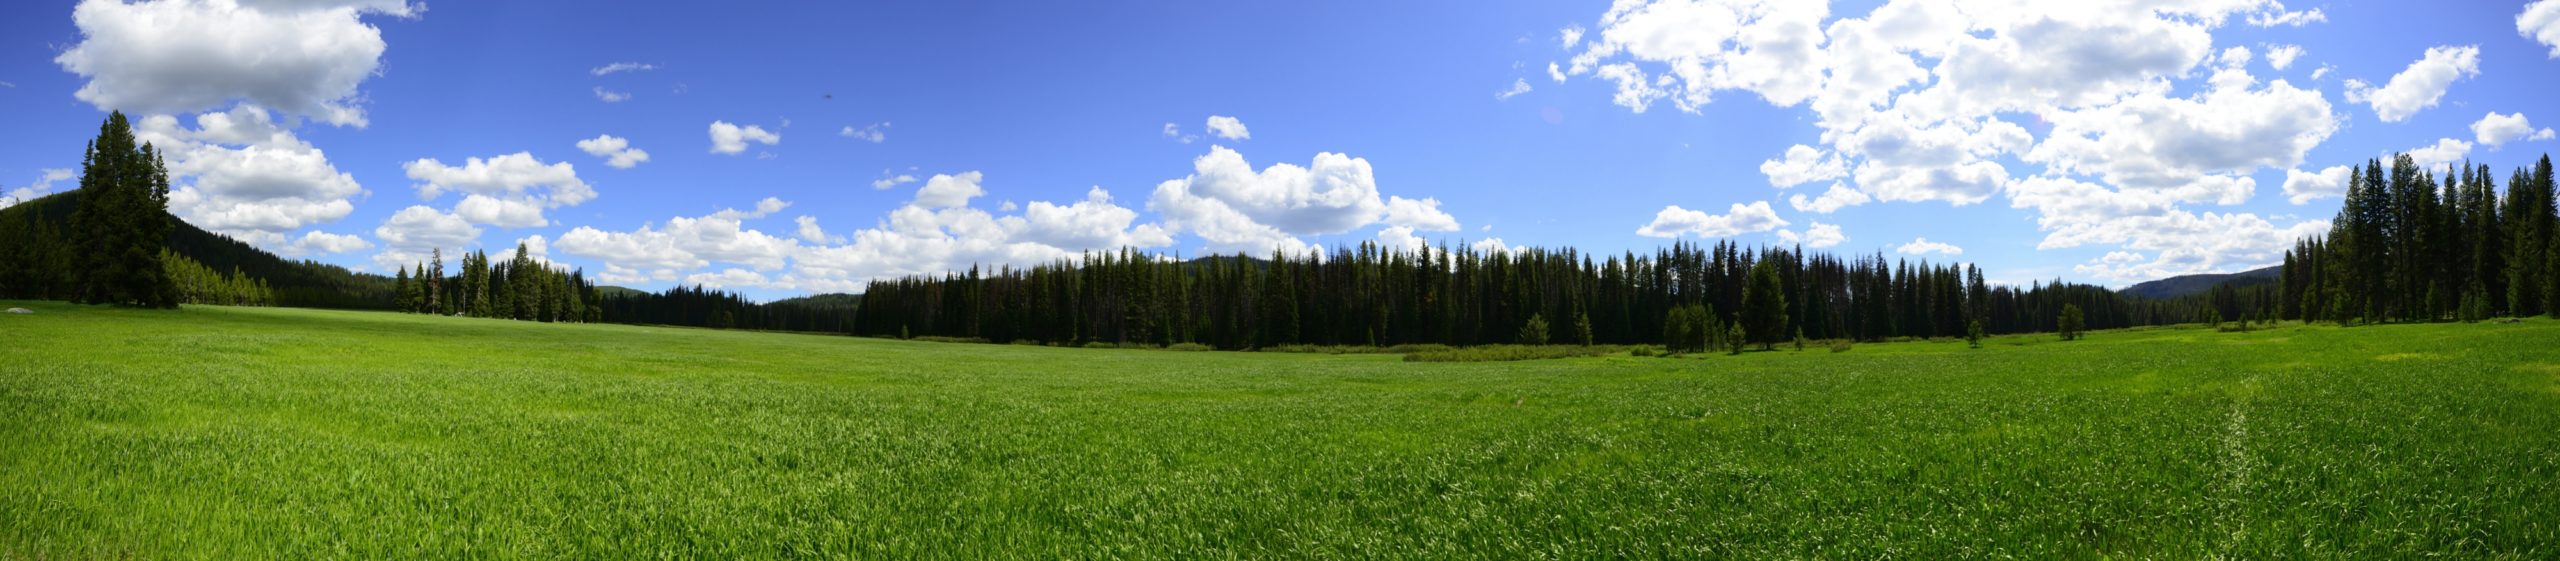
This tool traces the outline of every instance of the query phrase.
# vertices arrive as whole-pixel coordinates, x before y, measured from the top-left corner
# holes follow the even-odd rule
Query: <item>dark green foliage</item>
[[[1572,333],[1548,332],[1580,341],[1579,322],[1588,320],[1592,345],[1662,345],[1676,353],[1725,348],[1728,338],[1774,345],[1800,329],[1809,339],[1880,339],[1960,335],[1969,320],[1980,320],[1989,334],[2051,331],[2059,306],[2074,303],[2086,310],[2090,328],[2198,322],[2199,308],[2128,299],[2099,287],[2042,281],[2025,287],[1987,285],[1976,268],[1891,261],[1881,255],[1851,260],[1774,248],[1751,251],[1729,242],[1706,246],[1679,243],[1649,255],[1588,256],[1573,250],[1475,251],[1437,247],[1408,253],[1366,244],[1325,255],[1217,256],[1178,262],[1123,249],[1037,266],[874,281],[865,289],[853,332],[878,337],[900,332],[1072,345],[1090,341],[1206,344],[1221,349],[1270,348],[1296,344],[1388,346],[1418,342],[1462,346],[1515,342],[1529,317],[1576,318]],[[1728,337],[1731,324],[1766,328],[1744,337]],[[1761,291],[1748,290],[1755,269],[1767,271]]]
[[[69,236],[72,245],[74,302],[155,308],[172,308],[178,305],[178,291],[160,260],[173,222],[167,211],[169,185],[165,165],[151,145],[138,145],[122,112],[111,113],[84,155],[77,207],[72,214]]]
[[[1532,315],[1521,327],[1515,342],[1521,345],[1545,345],[1549,339],[1549,325],[1542,315]]]
[[[1462,348],[1450,348],[1405,354],[1402,360],[1409,362],[1489,362],[1535,360],[1614,355],[1629,352],[1625,348],[1608,346],[1539,345],[1488,345]]]
[[[1966,340],[1970,348],[1981,348],[1981,341],[1985,337],[1979,320],[1968,321],[1968,326],[1966,334]]]
[[[2523,316],[2560,311],[2560,259],[2554,259],[2555,216],[2553,186],[2547,158],[2511,174],[2505,196],[2499,196],[2490,167],[2465,165],[2447,172],[2440,182],[2406,155],[2394,157],[2387,171],[2380,160],[2368,161],[2351,179],[2346,198],[2327,237],[2302,240],[2285,256],[2280,295],[2273,297],[2280,318],[2347,324],[2393,322],[2474,321],[2503,314]]]
[[[2057,323],[2058,327],[2057,331],[2063,341],[2070,341],[2078,339],[2084,326],[2084,313],[2075,305],[2065,305],[2060,312]]]
[[[1771,260],[1763,260],[1751,268],[1740,322],[1750,342],[1760,344],[1764,350],[1773,349],[1775,344],[1787,337],[1788,310],[1782,280],[1776,263]]]
[[[1575,339],[1579,345],[1590,346],[1594,344],[1594,336],[1588,314],[1576,314],[1574,329]]]
[[[1725,330],[1726,335],[1724,341],[1731,354],[1741,354],[1746,348],[1748,344],[1745,331],[1739,323],[1727,326]]]

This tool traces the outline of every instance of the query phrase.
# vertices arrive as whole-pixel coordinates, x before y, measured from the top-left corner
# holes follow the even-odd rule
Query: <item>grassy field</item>
[[[1392,355],[1195,353],[948,344],[620,326],[552,325],[371,313],[235,308],[154,312],[1,301],[40,313],[0,316],[0,559],[767,558],[2065,558],[2560,558],[2560,323],[2285,328],[2241,334],[2185,329],[2104,332],[2067,344],[2046,336],[1998,338],[1976,351],[1957,343],[1912,343],[1675,359],[1614,357],[1495,363],[1407,363]]]

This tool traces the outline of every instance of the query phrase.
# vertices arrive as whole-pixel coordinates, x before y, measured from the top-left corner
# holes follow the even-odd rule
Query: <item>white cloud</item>
[[[2526,6],[2516,17],[2516,28],[2519,33],[2552,48],[2548,56],[2552,58],[2560,58],[2560,0],[2539,0]]]
[[[445,249],[460,250],[474,243],[482,231],[456,215],[440,212],[424,205],[413,205],[395,213],[374,231],[375,237],[392,249],[422,254],[432,249]]]
[[[53,168],[42,170],[38,179],[26,186],[8,190],[0,198],[0,209],[50,194],[55,183],[71,179],[76,175],[72,170]]]
[[[608,103],[618,103],[630,99],[631,95],[626,92],[619,92],[606,89],[600,86],[592,88],[594,95],[601,101]]]
[[[1617,83],[1616,103],[1640,112],[1656,100],[1668,98],[1683,112],[1697,112],[1719,88],[1751,91],[1779,106],[1795,105],[1813,96],[1822,84],[1825,65],[1821,22],[1828,14],[1827,3],[1784,0],[1634,1],[1618,1],[1599,19],[1596,39],[1571,61],[1569,75],[1591,74]],[[1634,62],[1659,64],[1665,67],[1659,75],[1650,75]],[[1603,64],[1618,58],[1632,62]]]
[[[893,174],[890,170],[884,169],[880,177],[871,182],[871,187],[875,189],[889,189],[898,185],[917,182],[918,178],[908,174]]]
[[[2049,172],[2096,175],[2124,189],[2165,192],[2180,201],[2238,205],[2250,196],[2255,182],[2246,176],[2261,168],[2288,168],[2300,163],[2309,151],[2337,132],[2338,124],[2326,100],[2315,90],[2298,89],[2281,79],[2258,89],[2249,87],[2251,80],[2235,66],[2217,72],[2226,80],[2193,98],[2168,98],[2156,92],[2140,94],[2103,108],[2047,114],[2054,127],[2048,138],[2027,154],[2026,160],[2046,164]]]
[[[1809,200],[1805,195],[1800,193],[1791,196],[1788,200],[1791,207],[1800,212],[1810,212],[1820,214],[1829,214],[1845,207],[1862,205],[1871,202],[1872,198],[1864,193],[1840,183],[1835,182],[1820,196]]]
[[[1191,135],[1182,133],[1179,125],[1169,122],[1163,125],[1162,131],[1163,137],[1175,139],[1178,142],[1184,144],[1191,144],[1200,138],[1196,135]]]
[[[2472,143],[2450,138],[2443,138],[2433,145],[2412,149],[2405,152],[2420,166],[2427,169],[2438,169],[2451,163],[2461,161],[2473,147]]]
[[[1929,241],[1924,237],[1920,237],[1909,243],[1900,246],[1895,250],[1899,253],[1909,255],[1923,255],[1934,253],[1953,256],[1963,254],[1964,250],[1951,244]]]
[[[1494,96],[1497,100],[1507,100],[1513,97],[1533,91],[1533,87],[1524,79],[1515,79],[1514,83],[1508,87],[1495,93]]]
[[[742,127],[723,121],[716,121],[707,128],[712,145],[710,152],[724,154],[739,154],[745,151],[749,142],[756,142],[768,145],[778,145],[782,138],[778,133],[770,132],[756,125]]]
[[[1758,169],[1768,177],[1771,185],[1783,189],[1811,182],[1837,179],[1847,174],[1845,166],[1837,157],[1821,149],[1803,145],[1794,145],[1787,150],[1783,159],[1765,160]]]
[[[1559,33],[1559,37],[1562,49],[1571,49],[1577,46],[1585,36],[1586,30],[1577,24],[1560,29]]]
[[[2301,46],[2287,44],[2268,46],[2266,56],[2272,69],[2283,70],[2287,68],[2305,52]]]
[[[844,127],[840,132],[841,136],[853,138],[877,144],[885,142],[887,129],[891,127],[891,122],[880,122],[859,129],[849,126]]]
[[[796,242],[743,227],[745,221],[763,218],[788,206],[786,202],[771,197],[760,201],[754,211],[727,209],[700,217],[671,217],[664,226],[645,225],[631,232],[608,232],[583,225],[561,235],[554,245],[568,254],[591,258],[632,271],[653,271],[652,277],[663,277],[717,263],[745,265],[759,271],[779,270],[801,246]]]
[[[1765,200],[1746,205],[1739,203],[1732,204],[1726,214],[1714,215],[1673,205],[1662,209],[1651,222],[1639,228],[1637,234],[1650,237],[1673,238],[1688,235],[1711,238],[1736,236],[1740,234],[1775,230],[1788,225],[1787,221],[1780,219]]]
[[[393,1],[355,2],[253,2],[246,5],[232,0],[171,0],[133,4],[118,0],[83,0],[73,11],[73,21],[84,39],[53,59],[66,70],[89,79],[74,96],[98,107],[150,114],[202,111],[246,102],[336,125],[362,127],[367,123],[357,86],[377,73],[385,45],[379,29],[360,21],[365,13],[412,16],[424,9]]]
[[[816,217],[803,215],[795,218],[798,227],[796,236],[799,240],[813,244],[841,243],[841,237],[827,235],[819,225]]]
[[[2554,135],[2553,130],[2548,128],[2534,129],[2527,118],[2520,113],[2507,115],[2491,112],[2470,126],[2478,143],[2495,147],[2520,138],[2531,141],[2550,140]]]
[[[958,206],[928,206],[921,200],[892,211],[881,225],[852,233],[844,245],[804,247],[793,257],[790,272],[772,280],[773,285],[809,290],[854,291],[872,279],[953,271],[975,266],[1026,266],[1071,257],[1083,251],[1162,247],[1173,243],[1168,230],[1155,224],[1135,224],[1137,212],[1114,204],[1108,192],[1097,187],[1089,190],[1084,201],[1063,205],[1034,200],[1019,216],[997,216],[967,205],[968,196]],[[975,192],[984,174],[968,172],[942,176],[956,181],[965,176]]]
[[[1249,130],[1240,120],[1234,117],[1213,115],[1207,118],[1205,128],[1215,137],[1230,140],[1246,140],[1250,138]]]
[[[1454,217],[1439,209],[1440,202],[1436,198],[1408,199],[1398,196],[1390,196],[1387,200],[1385,213],[1381,221],[1392,226],[1429,231],[1456,231],[1462,228]]]
[[[1382,198],[1369,161],[1336,153],[1319,153],[1307,167],[1277,163],[1257,172],[1239,152],[1215,145],[1210,152],[1194,160],[1194,174],[1159,184],[1147,206],[1159,214],[1170,231],[1189,231],[1201,237],[1213,251],[1263,253],[1274,251],[1300,252],[1313,247],[1296,236],[1340,233],[1375,224],[1439,231],[1457,230],[1457,220],[1438,209],[1437,199]]]
[[[2478,48],[2474,46],[2440,46],[2429,49],[2424,56],[2378,88],[2357,80],[2348,80],[2346,94],[2348,102],[2368,104],[2375,110],[2378,118],[2385,122],[2401,122],[2422,110],[2436,106],[2445,92],[2460,78],[2478,75]]]
[[[1784,242],[1794,244],[1801,244],[1808,248],[1819,249],[1837,246],[1847,241],[1847,237],[1838,225],[1827,224],[1816,221],[1802,234],[1789,230],[1778,230],[1777,237]]]
[[[469,157],[462,166],[452,166],[435,159],[419,159],[403,165],[407,177],[419,183],[415,186],[422,199],[432,200],[448,192],[460,192],[466,195],[454,212],[471,223],[512,228],[535,227],[550,224],[541,214],[547,209],[579,205],[597,196],[593,189],[576,176],[573,165],[565,162],[545,164],[525,151],[488,158]]]
[[[2249,16],[2248,21],[2250,25],[2261,27],[2274,27],[2281,26],[2298,27],[2313,23],[2326,23],[2325,13],[2319,8],[2300,11],[2285,11],[2280,2],[2275,2],[2269,9]]]
[[[174,117],[162,114],[143,118],[133,126],[138,140],[155,145],[166,159],[173,184],[169,199],[172,213],[202,228],[235,236],[270,249],[282,249],[283,233],[344,218],[353,211],[352,199],[366,192],[351,176],[336,169],[322,151],[278,126],[266,110],[252,105],[239,105],[226,112],[198,114],[195,129],[186,128]]]
[[[967,205],[969,200],[986,194],[980,184],[983,178],[982,172],[971,171],[955,175],[937,174],[927,180],[915,195],[914,204],[927,209],[961,208]]]
[[[285,254],[297,256],[322,255],[346,253],[372,248],[372,244],[358,236],[353,235],[328,233],[314,230],[307,232],[288,246]]]
[[[579,149],[593,156],[607,159],[607,165],[619,169],[629,169],[650,159],[649,154],[644,150],[629,147],[629,143],[627,139],[606,134],[592,139],[580,140],[575,144]]]
[[[2350,166],[2333,166],[2314,173],[2307,173],[2297,169],[2287,171],[2287,177],[2283,185],[2283,190],[2291,204],[2300,205],[2320,198],[2337,198],[2343,196],[2354,168]]]
[[[621,72],[642,71],[653,70],[657,68],[652,64],[633,62],[616,62],[592,69],[591,74],[599,77]]]

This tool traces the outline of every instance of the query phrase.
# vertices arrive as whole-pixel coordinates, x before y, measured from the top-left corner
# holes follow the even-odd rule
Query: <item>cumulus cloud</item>
[[[979,185],[983,178],[982,172],[971,171],[954,175],[948,174],[937,174],[926,181],[924,186],[919,189],[914,199],[914,205],[934,209],[963,207],[971,199],[984,195],[984,189]]]
[[[309,231],[286,247],[285,255],[300,256],[325,255],[347,253],[372,248],[372,244],[358,236],[345,234],[336,234],[318,231]]]
[[[1234,117],[1213,115],[1207,118],[1205,128],[1215,137],[1230,140],[1246,140],[1250,138],[1250,133],[1244,124],[1238,119]]]
[[[1296,236],[1340,233],[1379,223],[1430,230],[1456,230],[1456,220],[1439,211],[1437,199],[1382,199],[1369,161],[1336,153],[1319,153],[1308,167],[1282,163],[1256,171],[1241,154],[1222,146],[1213,146],[1209,153],[1195,159],[1193,175],[1160,183],[1147,206],[1162,216],[1170,230],[1191,232],[1206,240],[1212,250],[1266,253],[1274,250],[1303,251],[1311,246]]]
[[[1764,161],[1758,169],[1768,177],[1771,185],[1782,189],[1812,182],[1836,179],[1847,175],[1845,166],[1837,157],[1821,149],[1803,145],[1794,145],[1787,150],[1783,158]]]
[[[1524,79],[1515,79],[1514,83],[1508,87],[1496,92],[1493,96],[1498,100],[1507,100],[1513,97],[1530,92],[1534,88]]]
[[[352,199],[366,192],[351,176],[336,169],[324,152],[279,126],[265,109],[243,104],[225,112],[199,114],[192,130],[170,115],[155,115],[141,119],[134,127],[138,140],[157,146],[167,162],[173,184],[169,199],[172,213],[200,227],[234,236],[271,249],[282,249],[283,233],[342,219],[353,211]]]
[[[742,127],[723,121],[716,121],[709,126],[708,133],[712,144],[710,152],[722,154],[739,154],[745,151],[749,142],[761,143],[767,145],[778,145],[782,138],[778,133],[770,132],[756,125]]]
[[[525,151],[483,159],[473,156],[460,166],[449,165],[435,159],[421,159],[409,162],[403,167],[422,199],[436,199],[449,191],[467,194],[454,212],[473,223],[513,228],[544,226],[550,224],[541,213],[546,209],[578,205],[594,198],[596,192],[577,176],[573,165],[565,162],[543,163]]]
[[[1838,225],[1827,224],[1816,221],[1804,232],[1800,234],[1792,230],[1778,230],[1777,237],[1786,243],[1801,244],[1806,247],[1816,249],[1834,247],[1849,240]]]
[[[1791,207],[1800,212],[1810,212],[1820,214],[1829,214],[1845,207],[1863,205],[1874,200],[1864,193],[1841,183],[1834,182],[1821,196],[1809,199],[1801,193],[1791,196],[1788,200]]]
[[[7,190],[0,197],[0,209],[44,196],[51,193],[55,183],[71,179],[75,176],[73,170],[54,168],[42,170],[37,180],[25,186]]]
[[[240,2],[233,0],[168,0],[136,4],[115,0],[83,0],[72,13],[83,40],[53,59],[63,68],[88,80],[74,96],[101,108],[153,114],[205,111],[245,102],[336,125],[362,127],[367,123],[357,86],[376,73],[386,46],[378,29],[360,20],[366,14],[413,16],[424,9],[399,2]]]
[[[421,205],[413,205],[395,213],[374,231],[375,237],[386,245],[388,250],[374,257],[375,262],[386,267],[407,265],[434,250],[441,249],[458,251],[471,245],[477,241],[482,231],[458,216]]]
[[[1911,242],[1897,247],[1896,251],[1901,254],[1912,255],[1924,255],[1934,253],[1951,256],[1963,254],[1964,250],[1960,247],[1945,243],[1928,241],[1925,237],[1920,237]]]
[[[796,237],[801,241],[814,244],[840,243],[842,238],[828,235],[818,223],[817,218],[810,216],[799,216],[794,219],[798,227]]]
[[[1673,205],[1660,210],[1651,222],[1639,228],[1636,233],[1648,237],[1675,238],[1685,235],[1713,238],[1734,236],[1746,233],[1765,232],[1788,226],[1788,222],[1779,218],[1766,200],[1747,204],[1733,203],[1726,214],[1717,215]]]
[[[2441,46],[2428,49],[2423,57],[2378,88],[2357,80],[2348,80],[2346,94],[2348,102],[2369,104],[2383,122],[2402,122],[2422,110],[2436,106],[2455,80],[2478,75],[2478,48],[2474,46]]]
[[[2242,204],[2254,196],[2257,172],[2298,167],[2310,150],[2332,138],[2342,125],[2330,101],[2319,90],[2252,76],[2247,67],[2261,55],[2279,71],[2303,57],[2298,46],[2270,45],[2262,50],[2216,44],[2216,31],[2227,25],[2294,26],[2326,20],[2318,10],[2290,10],[2273,0],[2157,3],[1887,1],[1867,12],[1831,19],[1824,3],[1765,0],[1622,0],[1606,10],[1555,78],[1586,78],[1614,86],[1612,101],[1638,113],[1664,100],[1684,112],[1696,112],[1720,92],[1745,92],[1779,107],[1803,106],[1810,112],[1822,143],[1768,155],[1762,170],[1779,187],[1834,180],[1827,193],[1793,195],[1786,201],[1800,212],[1828,212],[1870,202],[1939,202],[1964,206],[2006,195],[2013,207],[2034,211],[2047,248],[2121,244],[2153,261],[2107,271],[2187,271],[2250,263],[2291,245],[2287,236],[2209,242],[2136,232],[2137,227],[2212,223],[2253,227],[2268,233],[2299,231],[2303,225],[2277,227],[2252,214],[2187,213],[2180,204]],[[1677,224],[1705,213],[1684,210],[1661,222]],[[2420,89],[2422,71],[2392,93]],[[2173,243],[2187,243],[2191,250],[2165,251]]]
[[[2283,70],[2287,68],[2304,53],[2304,48],[2288,44],[2267,47],[2266,56],[2272,69]]]
[[[1668,99],[1683,112],[1695,112],[1711,101],[1714,90],[1733,89],[1752,91],[1775,105],[1794,105],[1812,97],[1823,81],[1822,21],[1828,14],[1827,3],[1778,0],[1655,1],[1617,1],[1599,20],[1597,34],[1571,62],[1566,75],[1591,74],[1617,84],[1616,102],[1640,113],[1657,100]],[[1662,65],[1658,74],[1644,70],[1637,63]]]
[[[891,127],[891,122],[879,122],[859,129],[849,126],[842,128],[839,135],[878,144],[885,142],[887,129]]]
[[[2463,160],[2473,147],[2472,143],[2450,138],[2443,138],[2433,145],[2416,148],[2404,152],[2420,166],[2429,169],[2439,169],[2449,164]]]
[[[2333,166],[2314,173],[2307,173],[2297,169],[2287,171],[2287,177],[2282,187],[2288,199],[2292,204],[2299,205],[2321,198],[2337,198],[2343,196],[2351,176],[2355,170],[2350,166]]]
[[[2548,128],[2535,129],[2522,113],[2503,115],[2495,112],[2491,112],[2470,126],[2479,144],[2497,147],[2520,138],[2531,141],[2549,140],[2555,136],[2553,130]]]
[[[579,149],[593,156],[607,159],[607,165],[619,169],[629,169],[649,160],[650,156],[645,150],[631,148],[627,139],[606,134],[592,139],[580,140],[575,144]]]
[[[2537,0],[2524,8],[2516,17],[2516,28],[2520,34],[2552,48],[2548,56],[2552,58],[2560,58],[2560,0]]]

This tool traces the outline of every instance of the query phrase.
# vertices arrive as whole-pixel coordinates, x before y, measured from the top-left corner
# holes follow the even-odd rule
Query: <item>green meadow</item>
[[[2560,558],[2560,322],[2284,327],[2232,334],[2203,328],[2106,331],[2072,343],[2045,335],[1992,338],[1980,350],[1952,341],[1666,358],[1612,356],[1486,363],[1406,363],[1396,356],[1043,348],[608,325],[562,325],[362,312],[206,307],[164,312],[1,301],[39,313],[0,316],[0,559],[847,559],[2340,558]]]

